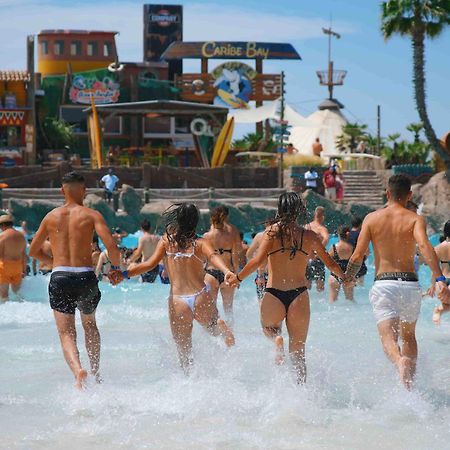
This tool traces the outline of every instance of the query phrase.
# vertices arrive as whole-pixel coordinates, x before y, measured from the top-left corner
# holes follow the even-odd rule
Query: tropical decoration
[[[438,37],[450,23],[450,0],[390,0],[382,3],[382,10],[381,29],[386,41],[395,35],[406,36],[411,39],[413,55],[413,76],[414,94],[418,113],[424,128],[425,134],[432,148],[449,168],[450,166],[450,153],[441,146],[432,125],[427,112],[426,100],[425,51],[425,44],[426,38],[432,39]]]

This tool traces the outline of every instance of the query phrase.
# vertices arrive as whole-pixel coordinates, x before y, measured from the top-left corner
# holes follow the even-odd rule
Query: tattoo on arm
[[[358,273],[362,265],[362,262],[354,262],[350,260],[348,263],[347,269],[346,271],[346,275],[352,278],[356,278],[355,277]]]

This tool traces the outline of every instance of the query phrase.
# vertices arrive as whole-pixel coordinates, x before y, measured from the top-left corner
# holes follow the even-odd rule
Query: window
[[[64,53],[64,41],[58,40],[54,42],[54,54],[57,55],[63,55]]]
[[[48,55],[48,41],[42,41],[41,44],[41,53],[44,55]]]
[[[144,135],[149,134],[171,134],[171,122],[170,117],[155,117],[153,118],[144,118]]]
[[[70,55],[75,56],[81,55],[81,42],[79,41],[72,41],[70,47]]]
[[[98,47],[97,42],[88,42],[87,47],[87,55],[90,56],[96,56],[97,54]]]
[[[104,131],[105,135],[112,135],[110,134],[118,135],[122,134],[122,117],[116,117],[118,116],[110,118],[109,118],[103,126]]]
[[[103,55],[106,57],[114,56],[112,55],[113,51],[113,46],[111,42],[105,42],[103,48]]]

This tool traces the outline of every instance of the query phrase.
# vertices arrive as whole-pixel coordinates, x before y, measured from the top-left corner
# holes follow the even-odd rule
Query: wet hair
[[[145,219],[141,222],[141,227],[144,231],[149,232],[151,228],[151,224],[149,220]]]
[[[85,180],[83,176],[77,172],[76,171],[72,171],[67,173],[62,177],[62,184],[84,184]]]
[[[195,204],[179,203],[173,205],[166,210],[163,214],[166,223],[165,230],[169,243],[178,245],[179,249],[186,249],[190,247],[197,236],[196,231],[200,215],[198,209]]]
[[[304,224],[307,212],[302,199],[296,192],[287,192],[280,195],[278,202],[277,213],[274,219],[269,222],[271,226],[277,224],[278,226],[274,233],[270,229],[268,233],[273,238],[278,238],[283,242],[285,238],[289,236],[289,232],[288,230],[289,226],[297,222],[299,216]]]
[[[325,208],[321,206],[317,206],[319,207],[316,207],[314,212],[314,216],[321,214],[325,215]]]
[[[337,230],[337,233],[340,239],[346,242],[348,242],[350,237],[350,227],[346,226],[340,225]]]
[[[399,201],[404,200],[408,195],[411,190],[411,181],[409,177],[403,174],[398,174],[390,177],[388,183],[389,192],[394,200]]]
[[[243,232],[239,232],[240,238],[242,241],[244,237],[244,233]]]
[[[443,235],[444,239],[450,238],[450,220],[446,222],[443,229]]]
[[[254,239],[257,234],[258,233],[253,232],[252,234],[251,232],[251,238]]]
[[[214,226],[218,225],[219,226],[223,225],[223,224],[225,220],[228,216],[229,214],[229,210],[226,206],[222,205],[215,208],[211,211],[211,222]]]
[[[351,224],[352,228],[358,228],[362,226],[363,221],[360,217],[354,216],[351,220]]]
[[[97,234],[94,234],[92,239],[92,243],[93,243],[98,245],[99,243],[99,238]]]
[[[0,227],[9,228],[9,227],[13,227],[13,225],[14,225],[12,221],[10,222],[2,222],[0,225]]]

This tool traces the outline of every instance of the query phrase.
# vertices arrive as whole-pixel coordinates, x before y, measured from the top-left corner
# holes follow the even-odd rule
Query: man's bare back
[[[12,228],[8,228],[0,234],[0,259],[6,261],[17,261],[24,260],[24,256],[26,247],[26,242],[24,237],[22,233]]]
[[[319,222],[315,220],[308,224],[307,228],[314,232],[319,236],[321,240],[323,245],[325,246],[328,244],[329,238],[329,233],[327,228]]]
[[[373,244],[376,273],[395,272],[414,272],[414,257],[416,253],[416,240],[415,235],[420,227],[425,225],[423,218],[397,204],[374,212],[368,215],[364,224],[365,230],[365,234],[368,233]]]

